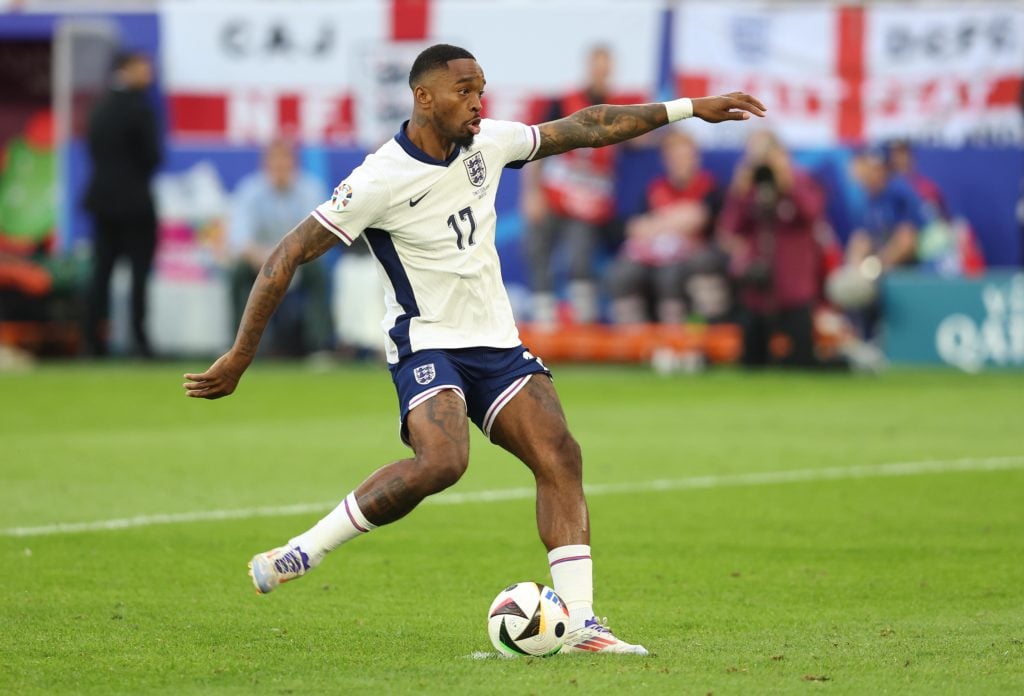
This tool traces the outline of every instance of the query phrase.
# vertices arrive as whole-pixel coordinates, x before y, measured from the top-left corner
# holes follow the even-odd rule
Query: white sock
[[[569,623],[569,631],[583,627],[585,621],[593,617],[593,590],[591,550],[589,545],[568,545],[553,549],[547,554],[555,591],[566,604],[570,612]]]
[[[309,530],[289,540],[289,545],[293,547],[298,546],[308,555],[310,566],[315,567],[327,553],[355,537],[373,530],[377,527],[367,520],[359,508],[353,491],[334,509]]]

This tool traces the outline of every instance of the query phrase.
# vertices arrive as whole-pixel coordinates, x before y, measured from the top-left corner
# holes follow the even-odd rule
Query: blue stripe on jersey
[[[410,281],[398,255],[390,235],[384,229],[366,228],[364,235],[378,261],[384,269],[394,289],[396,300],[405,312],[395,319],[395,324],[387,333],[397,347],[400,359],[412,354],[410,339],[410,323],[413,318],[421,315],[417,304]]]
[[[449,166],[458,156],[463,148],[456,146],[446,160],[440,160],[435,158],[424,152],[415,145],[408,136],[406,130],[409,123],[408,120],[403,123],[395,137],[395,139],[407,154],[419,161],[429,164],[445,167]]]

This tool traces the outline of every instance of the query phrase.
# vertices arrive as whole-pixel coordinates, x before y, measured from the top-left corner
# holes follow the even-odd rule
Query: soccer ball
[[[553,655],[561,649],[568,626],[569,612],[564,602],[551,588],[534,582],[521,582],[508,587],[498,594],[488,610],[488,632],[492,643],[499,652],[508,656],[522,655],[541,656]]]
[[[848,310],[857,310],[866,307],[876,300],[878,293],[878,280],[880,273],[880,265],[876,257],[870,257],[857,266],[851,265],[842,266],[831,273],[825,281],[825,294],[827,299],[838,308]]]

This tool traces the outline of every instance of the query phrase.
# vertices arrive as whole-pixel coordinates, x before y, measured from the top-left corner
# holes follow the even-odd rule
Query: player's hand
[[[183,384],[187,396],[195,398],[215,399],[230,395],[235,391],[237,384],[249,363],[230,352],[222,356],[204,373],[196,374],[185,374],[184,378],[189,381]]]
[[[767,108],[756,98],[743,92],[733,92],[725,95],[692,99],[693,111],[694,116],[710,123],[717,123],[732,120],[744,120],[749,119],[751,115],[763,117]]]

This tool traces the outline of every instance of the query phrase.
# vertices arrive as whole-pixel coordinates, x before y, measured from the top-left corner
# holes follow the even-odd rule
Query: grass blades
[[[360,689],[383,693],[558,693],[585,689],[608,693],[970,693],[1024,692],[1024,447],[1019,427],[1024,374],[897,371],[881,376],[714,373],[663,380],[640,368],[555,368],[556,380],[573,430],[583,447],[591,498],[597,609],[623,638],[652,648],[652,658],[571,656],[495,660],[486,633],[486,607],[504,585],[526,579],[548,582],[546,559],[533,527],[533,500],[516,491],[533,485],[524,467],[474,433],[470,470],[445,504],[422,505],[410,518],[343,547],[307,577],[259,598],[244,571],[250,557],[307,528],[373,469],[409,452],[398,442],[394,391],[384,368],[348,367],[321,374],[286,365],[256,366],[234,396],[215,402],[190,401],[180,393],[181,373],[196,366],[66,366],[0,377],[0,693],[332,693]],[[182,513],[210,513],[298,504],[303,512],[255,511],[246,518],[148,524],[116,530],[12,536],[14,528]],[[875,464],[935,462],[934,468],[883,476]],[[867,466],[862,476],[836,478],[827,471]],[[656,482],[698,480],[704,483],[659,490]],[[801,481],[777,473],[817,471]],[[982,465],[987,457],[1002,463],[992,471]]]

